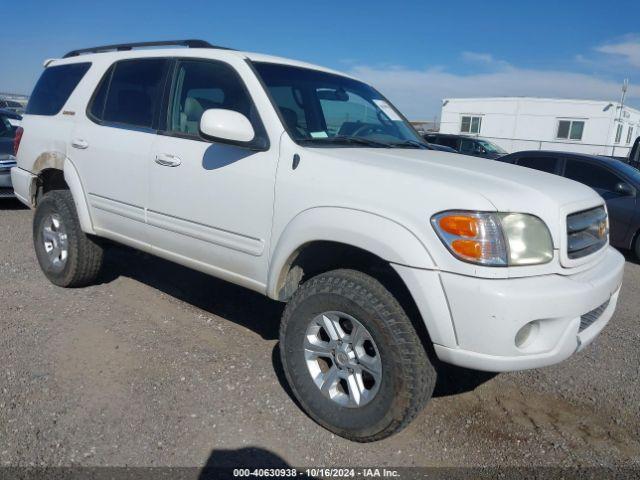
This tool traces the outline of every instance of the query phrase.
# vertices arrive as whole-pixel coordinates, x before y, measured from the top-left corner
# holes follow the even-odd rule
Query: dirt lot
[[[96,465],[193,466],[233,464],[315,466],[583,465],[640,465],[640,266],[628,260],[619,308],[609,326],[590,348],[558,366],[535,371],[493,376],[455,369],[443,370],[435,397],[411,426],[396,436],[374,444],[356,444],[337,437],[313,423],[291,399],[278,361],[277,328],[282,306],[261,296],[145,254],[118,247],[110,250],[100,285],[68,291],[48,284],[37,265],[31,242],[31,212],[11,201],[0,205],[0,465]]]

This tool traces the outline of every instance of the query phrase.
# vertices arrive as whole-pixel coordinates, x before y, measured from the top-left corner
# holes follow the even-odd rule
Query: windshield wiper
[[[396,148],[411,148],[428,149],[427,145],[418,141],[412,140],[405,140],[405,141],[393,143],[391,143],[387,144],[391,147]]]
[[[361,145],[379,148],[389,148],[392,146],[390,144],[360,137],[355,137],[340,135],[337,136],[321,138],[313,138],[303,139],[304,143],[323,144],[337,143],[354,144]]]

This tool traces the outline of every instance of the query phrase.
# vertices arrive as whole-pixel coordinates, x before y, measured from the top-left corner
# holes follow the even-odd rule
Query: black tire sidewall
[[[392,423],[403,399],[399,394],[402,390],[403,375],[397,358],[401,353],[395,344],[387,325],[380,318],[383,313],[355,298],[348,298],[340,294],[327,292],[310,295],[291,312],[291,318],[281,336],[283,364],[288,378],[299,400],[312,418],[325,427],[343,436],[354,437],[365,439],[378,433]],[[303,346],[306,329],[313,318],[324,312],[334,310],[346,313],[354,317],[366,327],[377,345],[382,364],[382,380],[376,396],[367,404],[358,408],[342,407],[324,396],[313,381],[305,362]]]
[[[34,215],[33,230],[34,247],[39,264],[46,277],[54,284],[60,286],[67,286],[73,273],[75,263],[77,262],[78,243],[76,223],[76,219],[72,217],[72,212],[65,203],[64,193],[55,191],[45,195],[38,204]],[[64,225],[67,237],[68,257],[63,269],[58,271],[54,270],[47,254],[44,248],[43,235],[43,223],[49,214],[58,214]]]

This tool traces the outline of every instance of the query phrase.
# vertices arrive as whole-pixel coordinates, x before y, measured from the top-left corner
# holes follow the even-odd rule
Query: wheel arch
[[[434,268],[434,262],[425,246],[410,230],[398,223],[383,216],[363,211],[338,207],[318,207],[304,211],[296,216],[283,230],[272,252],[267,282],[267,295],[272,299],[286,300],[296,289],[283,290],[291,280],[292,270],[303,252],[319,248],[324,252],[358,252],[359,259],[367,256],[386,264],[392,263],[422,268]],[[323,258],[329,263],[335,263],[335,259],[326,253]]]
[[[38,197],[48,191],[64,189],[70,190],[73,197],[81,227],[84,232],[90,234],[95,234],[83,186],[77,169],[71,160],[64,154],[58,151],[48,151],[39,155],[34,163],[32,172],[35,176],[30,190],[32,197],[32,206],[37,206]]]

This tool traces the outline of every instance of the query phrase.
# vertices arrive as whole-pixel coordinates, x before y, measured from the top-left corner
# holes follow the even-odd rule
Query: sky
[[[73,49],[113,43],[186,38],[198,38],[231,48],[278,55],[319,64],[354,75],[376,87],[412,120],[429,120],[440,115],[442,98],[486,96],[541,96],[618,101],[623,78],[631,79],[626,103],[640,109],[640,0],[601,1],[495,1],[491,2],[443,1],[347,1],[216,1],[112,0],[99,2],[62,0],[3,1],[0,34],[0,92],[30,93],[46,58],[56,58]]]

